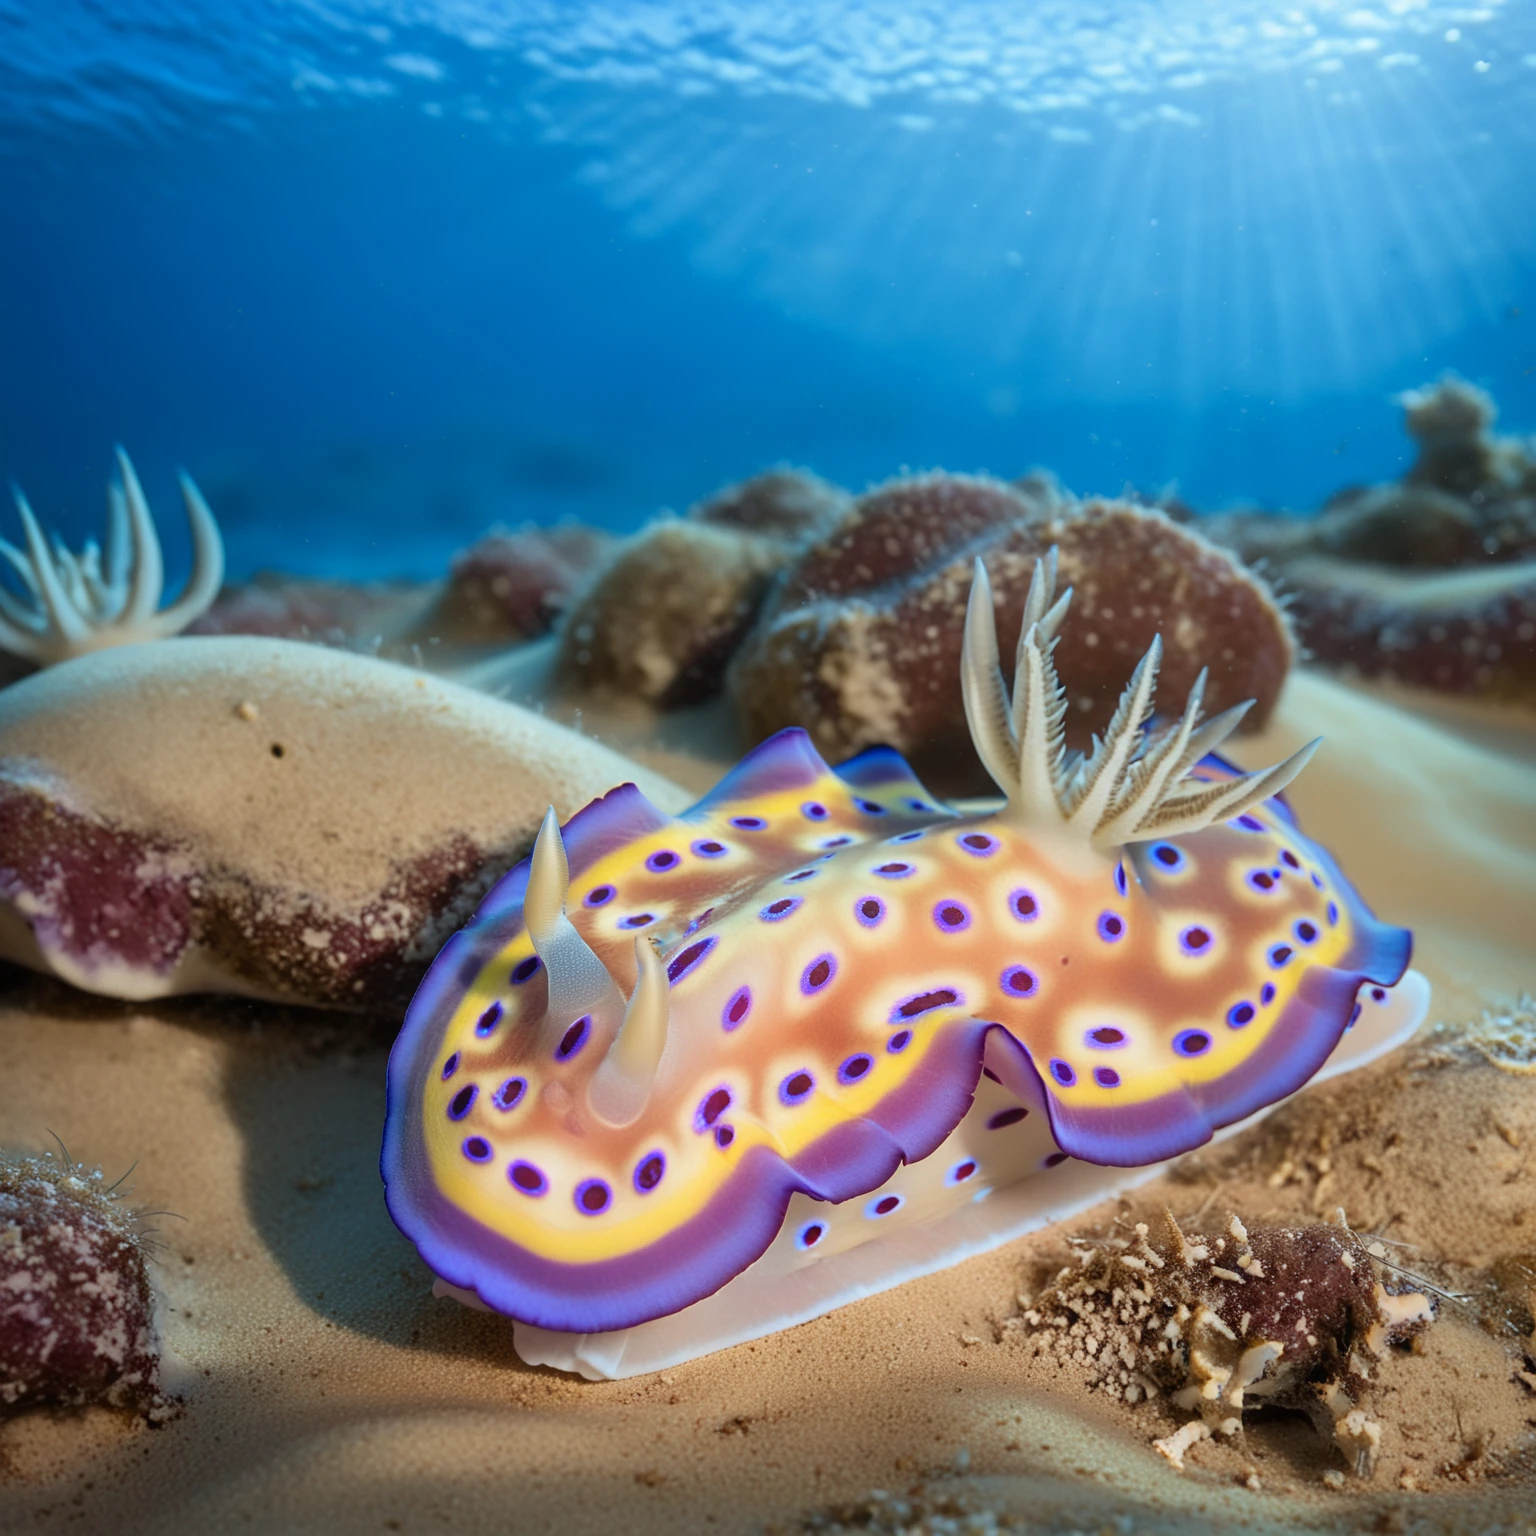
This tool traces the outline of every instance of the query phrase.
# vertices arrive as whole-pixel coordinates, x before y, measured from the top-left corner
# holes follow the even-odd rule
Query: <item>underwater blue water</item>
[[[175,541],[174,466],[190,468],[221,517],[237,577],[261,566],[332,575],[432,574],[489,523],[573,516],[623,528],[778,460],[804,464],[856,489],[908,466],[1019,472],[1044,463],[1080,492],[1169,485],[1201,508],[1245,500],[1308,509],[1343,483],[1397,474],[1407,455],[1392,394],[1454,368],[1492,391],[1510,428],[1536,429],[1536,5],[1135,0],[1113,3],[888,0],[497,3],[493,0],[0,0],[0,469],[72,540],[99,521],[113,442],[127,445]]]

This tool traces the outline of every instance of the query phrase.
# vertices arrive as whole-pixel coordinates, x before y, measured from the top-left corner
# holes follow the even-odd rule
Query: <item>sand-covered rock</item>
[[[788,724],[804,725],[833,760],[875,743],[894,745],[943,788],[983,784],[969,744],[958,682],[963,622],[974,557],[984,559],[993,587],[998,626],[1010,662],[1034,561],[1058,547],[1061,585],[1074,587],[1073,622],[1064,632],[1055,658],[1069,698],[1068,737],[1079,745],[1106,726],[1125,680],[1157,633],[1165,644],[1159,707],[1177,709],[1203,666],[1211,669],[1206,704],[1214,712],[1252,697],[1251,725],[1261,725],[1273,706],[1294,656],[1289,624],[1264,582],[1225,551],[1154,510],[1123,502],[1096,500],[1050,510],[1001,482],[966,476],[932,475],[893,482],[866,495],[833,534],[811,546],[785,575],[731,670],[731,694],[744,729],[757,740]]]
[[[0,954],[93,991],[131,999],[216,990],[329,1006],[391,1011],[402,1009],[425,966],[494,879],[526,852],[548,804],[564,818],[617,783],[634,779],[658,804],[677,809],[687,798],[666,780],[543,718],[436,678],[367,657],[279,640],[209,637],[120,648],[49,669],[0,693]]]
[[[846,494],[809,474],[780,468],[728,487],[691,509],[685,518],[658,518],[622,544],[572,607],[562,628],[555,678],[564,690],[598,690],[644,700],[665,709],[694,704],[719,692],[725,667],[755,619],[773,577],[806,541],[833,526],[849,504]]]
[[[0,1410],[46,1405],[71,1407],[93,1404],[133,1410],[158,1423],[174,1413],[174,1405],[160,1387],[160,1349],[144,1243],[137,1219],[99,1172],[50,1155],[39,1158],[0,1154]]]

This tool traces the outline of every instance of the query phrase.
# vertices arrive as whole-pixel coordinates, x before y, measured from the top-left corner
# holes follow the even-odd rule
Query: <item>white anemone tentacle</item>
[[[979,559],[967,616],[962,671],[967,714],[979,756],[1008,796],[1007,816],[1023,827],[1065,834],[1105,854],[1129,844],[1196,831],[1234,816],[1283,790],[1302,770],[1320,744],[1320,738],[1271,768],[1216,781],[1188,777],[1192,769],[1235,730],[1254,702],[1250,699],[1204,722],[1201,718],[1207,675],[1202,671],[1178,720],[1156,732],[1147,731],[1161,655],[1161,637],[1155,637],[1122,694],[1109,727],[1085,757],[1068,751],[1063,737],[1067,701],[1054,665],[1055,633],[1065,615],[1070,591],[1052,606],[1056,568],[1056,549],[1036,566],[1019,643],[1012,707],[1002,714],[1002,686],[989,583]],[[1011,783],[1004,771],[1014,765]]]
[[[164,571],[160,543],[148,505],[129,458],[120,447],[116,451],[119,480],[108,487],[109,519],[104,552],[92,539],[75,555],[55,536],[50,542],[20,489],[12,489],[27,546],[22,550],[0,538],[0,558],[12,569],[24,591],[19,595],[0,586],[0,648],[43,666],[105,648],[177,634],[209,607],[222,587],[225,566],[223,542],[215,518],[191,478],[182,473],[180,484],[192,538],[192,573],[180,598],[162,610]]]

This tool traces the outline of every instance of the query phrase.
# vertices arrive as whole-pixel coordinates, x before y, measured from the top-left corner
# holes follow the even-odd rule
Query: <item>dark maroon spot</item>
[[[901,1029],[891,1036],[886,1047],[888,1053],[895,1054],[899,1053],[905,1049],[912,1039],[911,1030]]]
[[[1050,1060],[1049,1069],[1054,1079],[1062,1086],[1072,1086],[1076,1080],[1075,1070],[1063,1060],[1057,1058]]]
[[[736,991],[727,1002],[722,1014],[722,1027],[729,1032],[740,1025],[750,1010],[752,1003],[750,988],[743,986]]]
[[[1211,1045],[1211,1037],[1205,1031],[1197,1029],[1189,1029],[1180,1032],[1173,1040],[1174,1050],[1183,1056],[1197,1056],[1203,1054]]]
[[[995,853],[1001,845],[996,838],[982,832],[971,832],[958,839],[959,845],[966,851],[977,857],[988,857]]]
[[[462,1150],[468,1160],[482,1163],[488,1161],[493,1153],[489,1143],[485,1138],[478,1136],[472,1136],[463,1141]]]
[[[441,1079],[445,1081],[451,1078],[456,1072],[460,1063],[460,1053],[455,1050],[446,1060],[441,1071]]]
[[[799,1234],[797,1240],[800,1247],[807,1248],[815,1246],[821,1239],[824,1233],[824,1228],[820,1222],[813,1222],[806,1225]]]
[[[1123,921],[1117,914],[1106,912],[1100,915],[1097,924],[1097,930],[1101,938],[1107,942],[1117,942],[1123,934],[1125,926]]]
[[[512,1164],[508,1173],[509,1179],[516,1188],[529,1195],[541,1195],[548,1189],[548,1182],[542,1172],[534,1165],[525,1161],[517,1161]]]
[[[873,1208],[874,1214],[881,1216],[888,1214],[897,1209],[902,1204],[898,1196],[890,1195],[882,1198],[876,1202]]]
[[[512,970],[510,974],[510,980],[512,984],[519,985],[527,981],[540,967],[541,962],[538,956],[534,955],[526,958],[518,963]]]
[[[1033,996],[1038,988],[1038,981],[1034,973],[1024,966],[1011,966],[1002,972],[1000,982],[1005,992],[1012,996],[1026,998]]]
[[[660,1183],[665,1171],[665,1155],[658,1151],[647,1155],[637,1167],[633,1177],[634,1188],[641,1194],[649,1193]]]
[[[817,820],[826,819],[829,813],[826,806],[817,802],[807,802],[801,806],[802,814],[810,819]]]
[[[814,1087],[814,1080],[810,1072],[798,1071],[787,1076],[780,1084],[779,1095],[781,1102],[790,1105],[798,1104],[808,1096]]]
[[[1184,930],[1180,936],[1181,947],[1187,954],[1201,954],[1211,943],[1211,934],[1204,927],[1193,926]]]
[[[526,1080],[520,1077],[513,1077],[504,1081],[493,1094],[491,1102],[498,1111],[506,1112],[514,1108],[521,1099],[527,1087]]]
[[[467,1084],[456,1093],[450,1103],[448,1110],[448,1117],[456,1121],[462,1120],[472,1107],[478,1092],[477,1085]]]
[[[574,1202],[578,1210],[584,1214],[591,1215],[599,1214],[608,1208],[612,1198],[609,1186],[601,1179],[589,1179],[581,1182],[574,1191]]]
[[[964,1182],[974,1175],[977,1165],[973,1160],[965,1160],[950,1171],[949,1180],[952,1183]]]
[[[1283,968],[1289,961],[1293,954],[1291,946],[1281,944],[1272,945],[1268,952],[1268,962],[1275,969]]]
[[[654,919],[654,915],[648,912],[636,914],[631,914],[621,920],[620,926],[624,928],[639,928],[650,924]]]
[[[883,917],[885,912],[884,904],[879,899],[871,897],[865,897],[857,904],[856,914],[862,925],[871,927],[877,925]]]
[[[1385,1001],[1386,993],[1383,988],[1376,986],[1371,989],[1371,996],[1373,1000],[1379,1004]]]
[[[1244,1001],[1234,1005],[1228,1012],[1227,1021],[1231,1028],[1243,1028],[1255,1018],[1255,1009],[1251,1003]]]
[[[761,920],[771,922],[780,920],[803,904],[800,898],[780,898],[770,903],[760,910],[758,915]]]
[[[727,1124],[722,1124],[715,1128],[715,1139],[718,1147],[723,1150],[731,1145],[735,1137],[734,1128]]]
[[[487,1036],[493,1032],[502,1017],[503,1009],[500,1002],[493,1002],[482,1014],[475,1027],[476,1034],[481,1037]]]
[[[934,920],[943,931],[961,931],[970,925],[970,914],[964,906],[955,901],[945,901],[936,906],[934,910]]]
[[[560,1041],[556,1054],[560,1061],[568,1060],[580,1050],[587,1040],[591,1024],[591,1015],[584,1015],[570,1025]]]
[[[1274,887],[1276,882],[1274,876],[1267,870],[1255,870],[1248,875],[1247,879],[1250,886],[1261,891],[1269,891]]]
[[[711,858],[719,857],[727,851],[725,845],[713,839],[696,840],[691,846],[693,852],[702,857]]]
[[[717,940],[712,936],[691,944],[674,956],[667,966],[668,982],[675,983],[699,964],[705,956],[714,948]]]
[[[908,863],[897,861],[892,861],[876,867],[873,873],[890,878],[899,878],[911,874],[915,867]]]
[[[1303,944],[1312,944],[1318,936],[1318,931],[1315,925],[1309,921],[1303,920],[1296,924],[1295,931],[1298,938]]]
[[[730,824],[742,830],[760,830],[767,825],[766,821],[762,818],[750,815],[742,815],[730,818]]]
[[[886,807],[869,799],[855,798],[854,803],[859,810],[870,815],[882,815],[886,813]]]
[[[1160,863],[1167,867],[1176,867],[1181,861],[1181,856],[1178,849],[1171,845],[1166,843],[1154,845],[1153,855]]]
[[[701,1130],[712,1127],[732,1102],[732,1095],[728,1089],[721,1087],[712,1091],[701,1103],[696,1116],[696,1127]]]
[[[1300,866],[1299,862],[1293,853],[1287,849],[1282,849],[1280,856],[1282,861],[1291,868],[1299,870]]]
[[[1108,1088],[1118,1086],[1121,1080],[1120,1075],[1115,1069],[1108,1067],[1097,1067],[1094,1071],[1095,1081],[1101,1086]]]
[[[854,1083],[866,1075],[873,1065],[872,1058],[866,1054],[858,1053],[846,1059],[839,1068],[838,1073],[839,1081],[845,1084]]]
[[[661,872],[671,869],[679,863],[679,856],[671,850],[663,849],[655,852],[646,859],[646,867],[654,872]]]
[[[1047,1155],[1043,1161],[1045,1167],[1055,1167],[1067,1160],[1068,1154],[1064,1152],[1058,1151]]]
[[[584,898],[584,905],[591,907],[597,907],[605,904],[613,898],[616,893],[616,888],[610,884],[602,884],[591,889]]]
[[[1124,1031],[1115,1026],[1100,1026],[1088,1031],[1087,1037],[1090,1044],[1100,1047],[1112,1048],[1124,1044],[1126,1039]]]
[[[1013,1106],[998,1112],[991,1116],[987,1122],[987,1129],[992,1130],[1004,1128],[1019,1123],[1027,1117],[1028,1109],[1022,1106]]]
[[[913,996],[899,1002],[891,1012],[891,1022],[910,1019],[937,1008],[954,1005],[960,1001],[959,995],[954,989],[944,988]]]
[[[802,991],[807,994],[813,993],[827,986],[835,973],[835,961],[831,955],[823,955],[809,964],[802,975],[801,984]]]

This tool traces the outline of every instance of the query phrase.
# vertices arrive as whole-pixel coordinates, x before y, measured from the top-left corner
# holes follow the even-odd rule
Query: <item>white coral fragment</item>
[[[127,454],[116,449],[119,479],[108,487],[109,519],[104,550],[91,539],[77,555],[55,536],[50,543],[22,492],[13,490],[25,537],[25,551],[0,538],[0,559],[11,567],[26,595],[18,596],[0,585],[0,648],[45,667],[94,651],[177,634],[208,608],[222,587],[225,549],[215,518],[192,480],[184,472],[179,478],[193,541],[192,573],[180,598],[162,610],[164,570],[160,543],[146,499]]]

